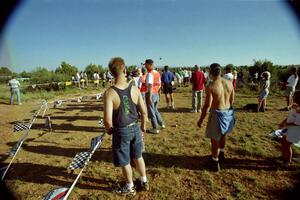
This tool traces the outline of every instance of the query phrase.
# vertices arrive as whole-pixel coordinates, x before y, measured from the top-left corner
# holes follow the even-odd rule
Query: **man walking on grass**
[[[164,69],[164,71],[161,77],[162,86],[163,90],[163,92],[165,95],[167,105],[167,109],[174,109],[174,102],[173,89],[174,79],[174,75],[173,73],[169,71],[169,66],[165,66]]]
[[[126,180],[126,184],[122,187],[118,188],[116,192],[121,195],[130,195],[132,196],[136,194],[136,190],[133,183],[132,172],[132,168],[130,164],[131,158],[134,162],[137,170],[141,176],[140,178],[141,184],[141,190],[149,191],[149,186],[146,175],[146,169],[142,153],[143,146],[142,137],[146,130],[146,126],[147,114],[145,104],[138,88],[128,83],[127,84],[125,63],[123,59],[118,57],[112,58],[109,64],[109,70],[115,78],[115,85],[110,87],[105,93],[104,98],[104,119],[105,127],[109,134],[112,134],[113,161],[115,166],[121,167],[123,175]],[[139,118],[139,112],[141,116],[141,127],[137,122]]]
[[[145,66],[148,72],[146,78],[147,91],[146,94],[146,100],[148,115],[151,121],[152,127],[149,131],[151,133],[157,134],[159,133],[158,126],[160,124],[161,128],[165,128],[165,126],[158,110],[159,96],[159,94],[161,83],[160,73],[153,68],[153,60],[149,59],[148,58],[145,62]]]
[[[224,152],[226,137],[227,134],[231,132],[234,126],[234,111],[232,107],[234,100],[234,91],[232,82],[221,78],[221,68],[219,64],[213,63],[210,67],[210,77],[212,81],[206,88],[206,95],[205,104],[203,108],[200,119],[198,121],[198,127],[201,128],[204,120],[208,111],[210,111],[208,122],[206,128],[206,137],[211,138],[211,147],[212,155],[211,166],[213,171],[217,171],[220,169],[219,162],[223,162],[225,159]]]
[[[192,88],[192,112],[196,113],[197,112],[201,112],[202,106],[202,99],[203,91],[205,83],[205,78],[204,74],[200,69],[198,65],[195,65],[194,70],[194,71],[191,78]]]

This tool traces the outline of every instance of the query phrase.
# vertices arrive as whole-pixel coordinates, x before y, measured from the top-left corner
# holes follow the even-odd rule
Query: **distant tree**
[[[24,78],[29,78],[33,75],[29,72],[24,71],[20,73],[17,75]]]
[[[74,66],[65,62],[64,60],[58,68],[56,68],[55,73],[58,73],[66,75],[70,78],[70,77],[75,75],[78,70],[77,67]]]
[[[130,65],[132,66],[128,66],[127,69],[128,72],[131,72],[137,69],[137,66],[135,65]]]
[[[100,73],[98,74],[103,74],[104,70],[102,66],[103,65],[98,65],[94,64],[90,63],[92,64],[87,65],[85,69],[85,70],[87,73],[89,78],[92,78],[93,74],[96,72]]]
[[[12,75],[12,71],[6,67],[0,67],[0,75],[3,76],[7,76]]]

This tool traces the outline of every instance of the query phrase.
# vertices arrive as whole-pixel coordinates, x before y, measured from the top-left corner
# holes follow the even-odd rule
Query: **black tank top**
[[[137,106],[132,100],[131,95],[131,91],[132,85],[130,85],[125,89],[123,90],[115,87],[115,86],[110,87],[115,90],[119,96],[120,100],[120,105],[118,109],[117,110],[113,110],[113,126],[116,127],[125,127],[134,122],[138,120],[139,116],[137,110]]]

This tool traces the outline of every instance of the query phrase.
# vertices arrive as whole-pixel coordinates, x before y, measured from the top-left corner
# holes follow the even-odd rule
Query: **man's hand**
[[[110,136],[111,135],[113,134],[113,127],[110,127],[107,132]]]
[[[198,127],[201,128],[202,128],[202,121],[199,119],[197,123]]]

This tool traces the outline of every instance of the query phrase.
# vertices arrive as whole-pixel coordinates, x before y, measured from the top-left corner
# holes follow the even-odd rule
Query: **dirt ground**
[[[284,97],[272,96],[268,99],[268,110],[264,113],[255,113],[241,109],[248,103],[256,103],[256,96],[238,93],[235,104],[236,112],[236,125],[234,130],[228,137],[226,149],[226,155],[227,161],[220,172],[211,172],[209,166],[210,142],[204,135],[205,128],[199,129],[196,124],[200,114],[191,113],[191,88],[178,88],[175,93],[175,103],[176,109],[172,111],[165,109],[165,100],[161,97],[160,110],[167,127],[158,134],[146,134],[145,138],[146,150],[144,157],[151,188],[149,192],[139,192],[133,199],[235,199],[290,199],[291,195],[299,193],[299,183],[300,165],[295,163],[288,167],[284,166],[274,158],[280,157],[280,143],[270,138],[268,134],[273,130],[277,129],[277,125],[287,115],[287,111],[279,111],[285,104]],[[78,172],[76,170],[73,175],[66,169],[76,153],[89,150],[91,138],[99,135],[103,131],[98,124],[98,120],[103,114],[103,102],[94,98],[88,98],[80,102],[65,102],[60,108],[53,108],[52,103],[46,114],[51,116],[52,122],[52,132],[45,128],[45,119],[39,115],[31,130],[27,139],[15,159],[5,179],[5,183],[18,199],[28,199],[32,200],[41,199],[52,189],[60,187],[70,187]],[[119,168],[115,168],[112,163],[111,144],[111,136],[106,135],[100,150],[96,151],[76,186],[69,199],[75,200],[82,199],[128,199],[116,195],[112,190],[115,184],[121,180],[121,173]],[[41,102],[35,101],[26,103],[21,106],[12,106],[2,103],[0,105],[0,162],[2,167],[12,159],[6,154],[21,137],[24,132],[12,133],[12,122],[31,120],[33,112],[39,108]],[[299,149],[294,148],[296,157],[300,154]],[[134,177],[139,178],[136,172]]]

